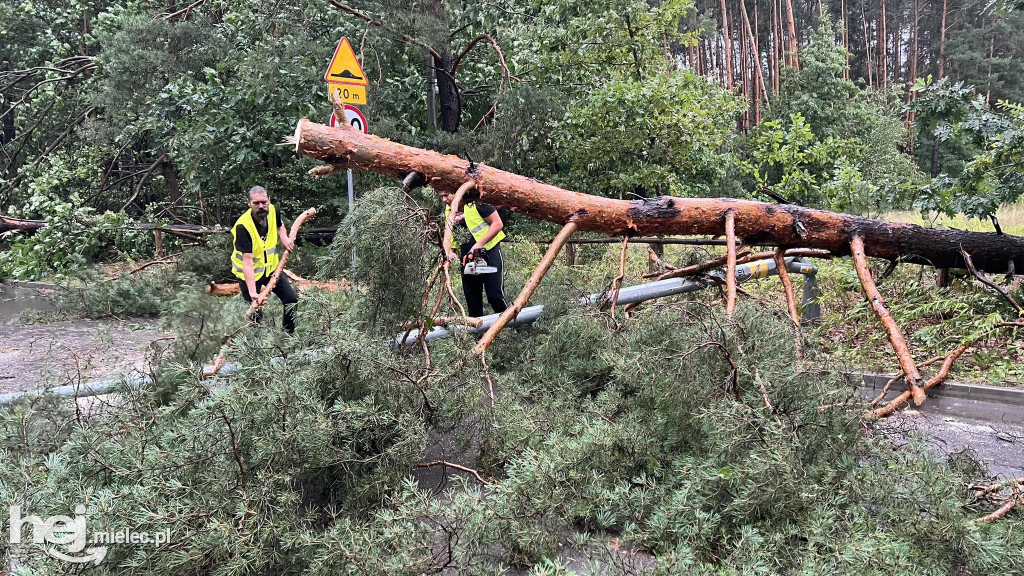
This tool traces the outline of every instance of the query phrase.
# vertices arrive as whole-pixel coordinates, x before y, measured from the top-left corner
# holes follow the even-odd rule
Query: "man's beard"
[[[253,217],[261,223],[266,223],[267,217],[269,212],[269,208],[259,208],[252,210]]]

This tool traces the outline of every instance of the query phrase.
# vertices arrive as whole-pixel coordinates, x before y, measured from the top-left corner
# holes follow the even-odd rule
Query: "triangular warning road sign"
[[[343,37],[339,43],[329,66],[324,76],[325,81],[332,84],[347,84],[368,86],[368,81],[347,37]]]

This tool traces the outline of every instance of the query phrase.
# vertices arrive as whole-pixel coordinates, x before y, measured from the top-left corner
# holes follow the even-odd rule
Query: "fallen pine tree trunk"
[[[30,220],[11,218],[0,216],[0,234],[12,231],[26,233],[32,233],[41,228],[46,226],[46,222],[41,220]]]
[[[824,249],[836,255],[851,255],[850,243],[854,237],[862,237],[866,256],[944,268],[965,268],[961,247],[970,255],[979,271],[1003,274],[1013,269],[1024,274],[1024,238],[1012,235],[929,228],[911,224],[895,223],[791,205],[776,205],[748,200],[662,197],[640,200],[617,200],[575,192],[452,156],[403,145],[344,127],[334,128],[304,120],[299,123],[294,137],[297,153],[324,161],[327,166],[317,167],[315,174],[321,176],[346,168],[374,172],[402,180],[418,173],[413,179],[441,191],[453,192],[470,179],[476,184],[465,199],[482,199],[492,204],[538,219],[563,225],[572,219],[580,230],[617,236],[696,235],[723,235],[727,213],[734,213],[736,237],[745,244]]]
[[[927,228],[910,224],[901,224],[790,205],[774,205],[746,200],[661,197],[631,201],[610,199],[566,190],[529,178],[432,151],[409,147],[359,132],[345,124],[335,129],[303,119],[298,124],[292,141],[298,153],[324,161],[309,173],[321,178],[345,168],[376,172],[402,181],[405,189],[430,184],[438,193],[455,193],[453,215],[460,200],[480,199],[534,218],[564,225],[513,306],[502,313],[473,351],[481,356],[503,327],[516,318],[568,236],[578,229],[623,237],[623,255],[628,237],[659,235],[726,235],[726,312],[731,315],[736,301],[737,245],[772,245],[783,251],[790,248],[821,250],[827,255],[852,255],[864,293],[885,329],[910,389],[904,394],[918,404],[926,401],[925,389],[942,381],[943,372],[923,384],[901,329],[897,326],[876,287],[866,260],[868,256],[899,262],[916,263],[942,268],[960,267],[973,261],[976,269],[998,274],[1024,270],[1024,238],[1010,235]],[[898,404],[891,404],[878,410],[894,410]]]

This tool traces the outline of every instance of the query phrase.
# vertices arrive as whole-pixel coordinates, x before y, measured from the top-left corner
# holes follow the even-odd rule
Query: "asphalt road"
[[[988,468],[991,475],[999,477],[1024,477],[1024,390],[954,384],[930,390],[928,400],[919,407],[907,407],[874,425],[887,433],[900,433],[905,436],[912,430],[921,434],[937,455],[945,456],[969,447]],[[874,398],[889,377],[873,378],[868,376],[860,390],[866,398]],[[901,388],[890,392],[887,398],[892,398],[905,390]]]

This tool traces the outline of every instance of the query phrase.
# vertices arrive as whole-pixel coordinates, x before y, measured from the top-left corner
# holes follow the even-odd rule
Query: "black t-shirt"
[[[242,224],[237,224],[235,231],[235,249],[242,253],[252,253],[253,249],[253,241],[249,232]],[[253,218],[259,236],[265,241],[269,231],[267,221],[260,222],[257,218]],[[287,230],[287,223],[279,210],[277,216],[278,226],[284,226]]]
[[[461,244],[469,242],[470,247],[475,241],[475,240],[469,230],[468,224],[463,219],[462,226],[455,227],[456,240]],[[495,213],[496,209],[491,205],[482,203],[477,203],[475,206],[480,216],[486,220],[490,215]]]

